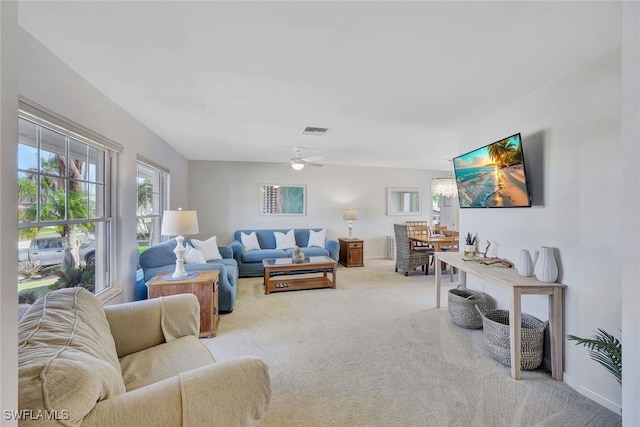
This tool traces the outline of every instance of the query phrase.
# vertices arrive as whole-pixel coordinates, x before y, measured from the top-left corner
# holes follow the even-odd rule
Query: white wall
[[[559,281],[567,285],[565,292],[565,333],[589,337],[598,326],[619,337],[621,332],[620,308],[621,304],[621,213],[626,206],[621,163],[621,53],[615,50],[567,72],[501,111],[464,130],[460,135],[460,152],[465,152],[521,131],[527,171],[532,181],[533,208],[505,209],[460,209],[461,232],[478,232],[481,249],[487,240],[496,241],[500,245],[499,256],[516,262],[519,248],[533,250],[541,246],[554,246],[560,267]],[[610,374],[590,359],[585,349],[565,341],[565,381],[580,392],[613,410],[620,411],[621,388]],[[542,296],[528,296],[523,299],[523,311],[548,320],[547,298]],[[487,284],[485,290],[497,300],[499,307],[508,307],[506,293]],[[470,286],[484,287],[484,283],[474,280]]]
[[[2,199],[0,206],[0,233],[2,245],[0,247],[0,326],[0,410],[17,409],[17,301],[18,295],[17,286],[10,286],[17,278],[16,254],[17,230],[17,211],[16,207],[17,193],[17,136],[18,76],[16,39],[18,34],[17,18],[18,14],[17,2],[0,2],[0,174],[0,192]],[[17,426],[17,420],[5,420],[3,415],[0,422],[4,426]]]
[[[622,270],[622,333],[624,372],[622,392],[623,414],[623,425],[636,426],[640,425],[640,365],[636,361],[640,351],[640,335],[637,328],[640,323],[640,289],[638,277],[638,262],[637,241],[640,231],[640,222],[638,212],[640,212],[640,174],[637,169],[640,162],[640,2],[624,2],[623,7],[622,99],[623,105],[622,113],[622,160],[621,165],[624,171],[623,192],[624,209],[622,215],[623,247]]]
[[[102,135],[124,146],[124,151],[120,158],[119,181],[119,197],[116,219],[115,248],[116,258],[114,264],[118,267],[112,274],[112,285],[121,286],[124,292],[112,302],[133,300],[137,257],[136,244],[136,163],[138,153],[169,169],[171,173],[171,208],[188,205],[187,181],[188,177],[188,163],[186,159],[111,100],[86,81],[28,33],[20,28],[19,37],[19,95],[40,105],[94,132]]]
[[[218,241],[226,245],[233,240],[233,231],[238,229],[267,228],[324,227],[328,229],[328,238],[347,237],[347,221],[342,220],[343,210],[351,207],[358,210],[358,220],[353,222],[353,236],[364,239],[365,257],[380,257],[386,255],[386,236],[393,235],[393,224],[411,220],[428,220],[431,207],[430,183],[433,176],[441,176],[442,172],[402,169],[337,166],[326,165],[322,168],[306,167],[301,171],[295,171],[289,166],[266,163],[190,161],[190,177],[189,208],[197,210],[201,237],[218,236]],[[259,216],[259,184],[304,184],[307,190],[307,214],[303,216]],[[422,216],[387,216],[387,187],[421,187]]]

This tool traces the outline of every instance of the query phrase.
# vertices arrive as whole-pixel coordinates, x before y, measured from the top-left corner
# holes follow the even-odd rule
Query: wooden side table
[[[161,273],[156,276],[147,283],[149,298],[155,298],[159,297],[185,293],[193,293],[198,299],[200,307],[200,337],[206,337],[210,338],[215,337],[219,320],[218,295],[219,271],[216,270],[198,271],[198,276],[194,278],[189,278],[182,280],[163,280],[164,276],[171,276],[172,273]]]
[[[363,247],[364,243],[363,240],[357,239],[339,238],[339,262],[346,267],[364,267],[363,258]]]

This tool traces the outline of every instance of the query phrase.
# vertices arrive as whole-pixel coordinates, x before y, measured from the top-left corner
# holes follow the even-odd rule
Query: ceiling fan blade
[[[315,163],[313,162],[311,163],[306,163],[306,165],[308,165],[316,167],[323,167],[324,165],[319,163]]]
[[[316,162],[319,161],[324,160],[324,157],[320,156],[316,156],[314,157],[308,157],[301,159],[306,163]]]

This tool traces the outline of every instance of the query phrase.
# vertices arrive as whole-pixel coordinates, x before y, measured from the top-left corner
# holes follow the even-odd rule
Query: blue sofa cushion
[[[253,262],[260,262],[264,259],[271,258],[285,258],[289,256],[285,250],[277,249],[260,249],[262,250],[245,251],[242,253],[241,258],[242,262],[248,263]]]
[[[176,239],[170,239],[165,242],[152,246],[153,250],[149,250],[149,248],[140,254],[139,261],[140,266],[144,269],[154,268],[176,263],[176,254],[173,252],[176,246]]]
[[[328,250],[324,248],[318,247],[303,247],[305,248],[300,248],[303,253],[304,253],[306,257],[313,256],[329,256],[330,254]],[[288,249],[286,254],[290,257],[292,257],[293,249]]]

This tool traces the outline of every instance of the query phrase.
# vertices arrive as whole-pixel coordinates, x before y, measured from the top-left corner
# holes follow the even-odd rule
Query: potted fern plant
[[[619,340],[598,327],[598,331],[592,339],[578,337],[574,335],[569,335],[566,337],[570,340],[576,341],[576,345],[584,345],[587,349],[592,360],[594,360],[599,363],[609,371],[621,385],[622,379],[622,346]]]

